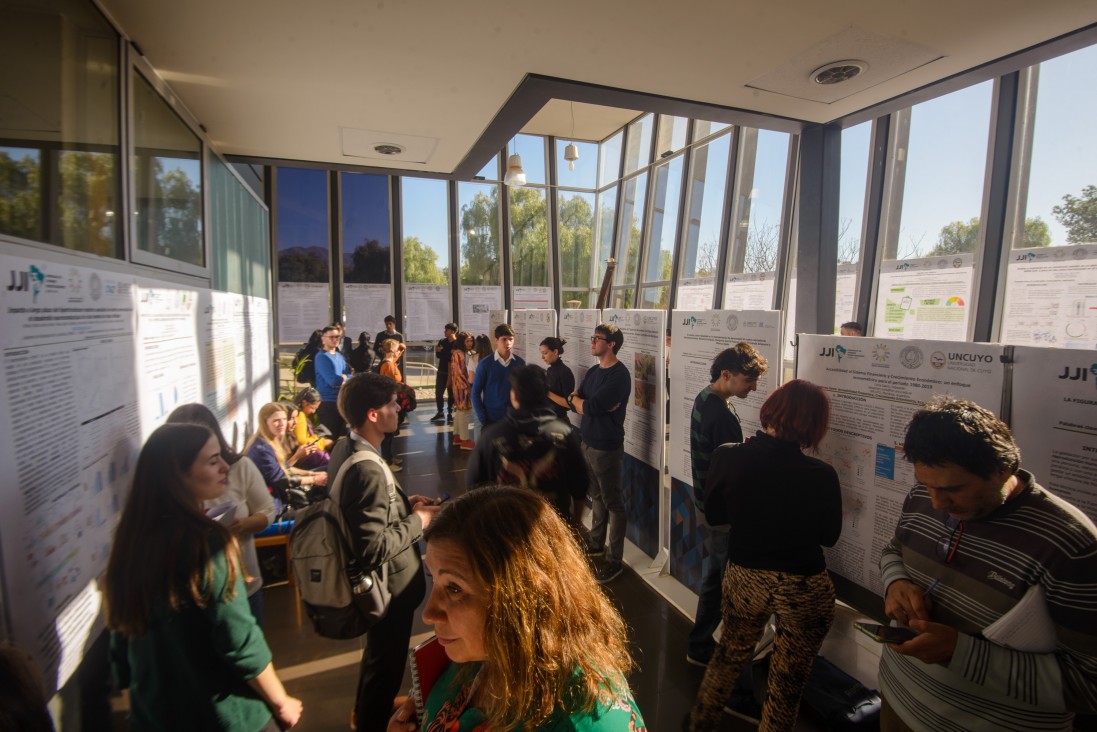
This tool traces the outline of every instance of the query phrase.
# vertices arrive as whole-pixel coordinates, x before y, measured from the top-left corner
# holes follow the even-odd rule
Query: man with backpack
[[[361,661],[355,708],[361,730],[389,717],[404,675],[414,615],[426,592],[426,584],[417,543],[438,509],[437,500],[416,495],[406,497],[379,453],[385,433],[396,431],[399,409],[396,399],[399,385],[391,379],[372,373],[356,374],[344,384],[338,398],[338,409],[352,431],[333,448],[328,474],[336,477],[343,462],[359,451],[369,453],[368,458],[353,465],[338,486],[331,486],[331,493],[337,493],[339,509],[346,524],[353,553],[364,570],[368,571],[387,563],[387,581],[391,599],[386,615],[366,632],[365,648]]]

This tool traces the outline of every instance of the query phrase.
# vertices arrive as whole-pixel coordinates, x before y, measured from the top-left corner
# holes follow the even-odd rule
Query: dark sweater
[[[575,377],[570,368],[564,364],[562,360],[559,359],[548,367],[546,374],[546,385],[549,391],[566,399],[575,389]],[[566,421],[569,409],[554,402],[552,406],[558,417]]]
[[[592,366],[587,372],[577,392],[579,397],[583,399],[583,412],[580,430],[583,442],[594,449],[605,450],[615,450],[623,447],[625,414],[631,390],[631,374],[625,365],[619,361],[610,367]],[[620,405],[616,410],[610,411],[616,405]]]
[[[704,388],[695,399],[690,424],[691,470],[693,479],[694,501],[699,506],[703,506],[706,480],[710,467],[712,453],[716,447],[726,443],[739,443],[743,441],[742,429],[738,418],[728,405],[727,400],[714,393],[710,385]]]
[[[797,444],[775,438],[760,431],[751,439],[743,444],[719,446],[714,452],[707,480],[705,512],[711,523],[730,523],[728,561],[747,568],[803,575],[817,574],[826,568],[822,546],[833,546],[840,536],[842,525],[842,505],[839,481],[835,470],[823,461],[804,455]]]

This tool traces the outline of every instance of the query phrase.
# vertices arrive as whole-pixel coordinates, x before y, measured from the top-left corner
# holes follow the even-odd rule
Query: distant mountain
[[[327,262],[328,254],[328,247],[312,246],[310,247],[294,247],[279,249],[279,255],[304,255],[312,257],[316,257]]]

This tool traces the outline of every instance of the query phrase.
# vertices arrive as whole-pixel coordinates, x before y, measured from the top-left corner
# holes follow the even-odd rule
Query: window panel
[[[629,125],[627,129],[627,139],[626,143],[624,171],[625,176],[650,164],[653,119],[653,115],[647,114]]]
[[[278,281],[283,282],[329,283],[328,175],[325,171],[280,167],[277,170],[276,205],[277,215]]]
[[[560,191],[558,197],[558,225],[561,286],[566,290],[570,288],[588,288],[592,286],[591,275],[593,256],[593,245],[595,196],[591,193],[572,193]]]
[[[501,253],[499,237],[499,184],[458,183],[461,264],[460,271],[462,285],[501,285]]]
[[[647,188],[648,174],[645,172],[623,183],[622,213],[619,226],[617,252],[616,284],[625,285],[635,282],[640,244],[643,232],[643,217]]]
[[[597,195],[595,207],[595,232],[594,237],[597,247],[595,262],[596,272],[592,285],[595,289],[600,288],[606,269],[607,260],[612,256],[613,246],[614,223],[616,219],[617,185],[613,185]]]
[[[448,205],[445,181],[413,178],[401,178],[402,220],[403,239],[402,252],[404,279],[406,283],[445,285],[449,284],[449,229],[447,221]]]
[[[547,217],[545,189],[518,187],[509,189],[510,212],[512,281],[514,286],[549,286]]]
[[[640,301],[637,307],[645,309],[666,309],[669,301],[670,287],[668,285],[653,287],[649,287],[641,289],[641,296]]]
[[[715,134],[725,129],[729,129],[732,125],[723,123],[699,120],[695,120],[694,127],[693,141],[697,141]]]
[[[687,118],[665,115],[659,115],[656,154],[659,158],[683,149],[687,142],[687,132],[688,122]]]
[[[474,177],[490,181],[497,181],[501,180],[499,166],[499,155],[495,154]]]
[[[598,156],[598,144],[586,142],[577,142],[560,138],[556,140],[557,178],[557,183],[560,187],[571,188],[594,189],[596,185],[596,167]],[[570,163],[564,158],[566,149],[569,144],[575,144],[578,149],[579,159]]]
[[[690,165],[689,198],[676,306],[683,309],[706,309],[712,307],[724,204],[726,192],[731,134],[726,134],[694,150]]]
[[[521,156],[522,166],[526,176],[527,185],[543,185],[547,183],[546,168],[546,139],[541,136],[519,134],[513,138],[510,150],[511,154],[516,153]]]
[[[270,245],[268,210],[214,153],[209,152],[207,158],[210,174],[210,245],[212,261],[211,278],[215,289],[269,299]]]
[[[599,188],[616,181],[619,177],[624,131],[623,130],[614,134],[599,145],[599,161],[598,184]]]
[[[857,268],[861,253],[863,219],[871,146],[872,122],[865,122],[842,131],[840,173],[838,253],[838,264],[835,292],[835,333],[843,322],[847,322],[854,317]]]
[[[389,180],[388,176],[340,172],[341,186],[342,243],[344,273],[344,282],[364,284],[391,284],[391,233],[389,191]]]
[[[684,156],[678,156],[668,163],[656,167],[649,235],[643,279],[644,282],[670,281],[672,272],[672,263],[681,198],[682,175],[684,167]]]

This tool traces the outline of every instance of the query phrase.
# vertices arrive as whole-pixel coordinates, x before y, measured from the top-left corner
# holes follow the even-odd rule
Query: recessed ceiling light
[[[867,62],[856,60],[843,60],[827,64],[811,72],[810,77],[815,83],[823,85],[831,85],[844,82],[858,76],[868,69]]]
[[[405,151],[404,147],[396,144],[388,143],[384,143],[373,146],[373,150],[378,153],[385,155],[397,155],[401,154]]]

